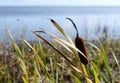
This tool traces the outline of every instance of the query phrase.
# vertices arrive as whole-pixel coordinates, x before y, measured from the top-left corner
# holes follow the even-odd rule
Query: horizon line
[[[56,6],[58,5],[5,5],[7,6],[3,5],[5,6],[0,6],[1,7],[120,7],[120,6],[116,5],[115,6],[111,5],[105,6],[106,5],[101,6],[103,5],[98,5],[97,6],[95,5],[90,6],[92,5],[86,5],[82,6],[84,5],[78,6],[77,4],[76,6],[74,5],[69,6],[71,5],[62,5],[64,6],[60,5]]]
[[[79,13],[88,14],[95,14],[93,13],[99,14],[104,13],[109,14],[113,13],[116,14],[120,13],[120,6],[1,6],[0,9],[0,15],[4,15],[4,14],[8,15],[12,15],[19,14],[17,15],[28,14],[38,14],[45,15],[43,14],[47,15],[48,13],[49,12],[49,14],[57,14],[61,15],[66,14],[81,14]],[[53,11],[54,12],[51,12],[49,11]]]

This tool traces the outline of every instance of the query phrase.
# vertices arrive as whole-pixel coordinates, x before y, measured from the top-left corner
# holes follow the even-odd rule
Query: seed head
[[[80,53],[78,51],[78,54],[82,63],[85,65],[88,64],[88,59],[87,61],[88,56],[86,46],[83,39],[80,37],[76,37],[75,39],[75,43],[76,47],[87,57],[85,57]]]
[[[85,57],[80,53],[78,52],[79,57],[81,61],[84,65],[88,64],[88,58],[87,60],[88,56],[86,46],[83,39],[80,37],[79,38],[78,30],[75,24],[72,19],[68,18],[65,18],[71,21],[77,33],[76,35],[75,42],[76,47],[87,57]]]

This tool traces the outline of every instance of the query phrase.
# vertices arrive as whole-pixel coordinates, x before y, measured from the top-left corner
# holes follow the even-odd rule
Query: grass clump
[[[12,43],[11,44],[9,49],[8,50],[3,46],[7,54],[6,56],[4,52],[1,53],[0,58],[0,82],[3,82],[8,83],[6,82],[15,83],[17,82],[24,83],[67,83],[65,82],[72,83],[113,83],[117,82],[119,83],[120,79],[120,74],[119,55],[119,51],[120,53],[119,46],[119,41],[115,42],[111,42],[111,40],[107,39],[106,43],[101,43],[103,42],[102,40],[98,38],[94,41],[86,41],[82,40],[86,46],[84,51],[87,51],[87,55],[82,51],[80,47],[77,47],[78,44],[80,46],[82,45],[77,43],[80,43],[78,42],[76,43],[77,45],[75,45],[74,41],[62,28],[57,22],[52,19],[50,19],[50,20],[57,30],[59,30],[63,36],[67,39],[63,39],[54,34],[44,30],[34,31],[33,30],[33,34],[34,34],[39,38],[38,41],[31,42],[26,40],[22,38],[20,43],[19,44],[15,42],[15,41],[12,37],[9,31],[7,29],[7,33]],[[51,41],[43,37],[41,34],[47,35],[47,36],[51,38]],[[77,33],[78,32],[75,24],[69,17],[69,19],[73,24],[73,25],[76,29]],[[81,60],[85,59],[85,61]]]

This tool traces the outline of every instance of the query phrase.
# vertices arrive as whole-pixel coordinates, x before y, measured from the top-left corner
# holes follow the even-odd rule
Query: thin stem
[[[76,36],[79,37],[79,33],[77,28],[75,24],[71,18],[65,18],[72,22],[73,25],[77,33]]]

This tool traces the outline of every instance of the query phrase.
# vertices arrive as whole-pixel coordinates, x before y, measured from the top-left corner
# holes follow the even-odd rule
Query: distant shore
[[[103,14],[101,13],[108,14],[119,14],[120,12],[120,7],[118,6],[0,6],[0,15],[23,15],[28,14],[26,15],[30,14],[28,15],[33,14],[49,15],[47,14],[51,15],[57,15],[55,14],[59,15],[72,14],[80,15],[81,14]]]

